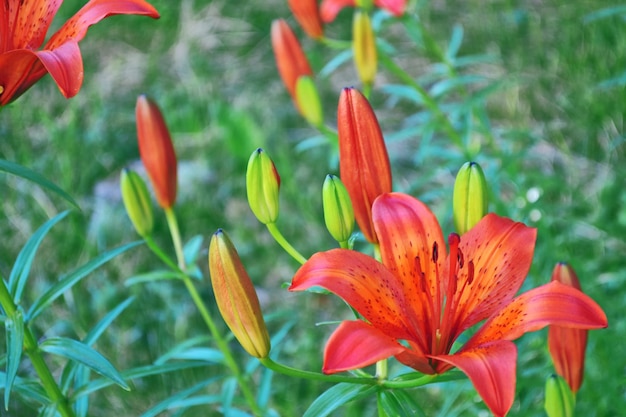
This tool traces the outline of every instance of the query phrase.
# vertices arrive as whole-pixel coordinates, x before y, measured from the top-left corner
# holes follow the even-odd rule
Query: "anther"
[[[432,254],[432,261],[436,263],[438,259],[438,246],[437,242],[435,242],[433,243]]]

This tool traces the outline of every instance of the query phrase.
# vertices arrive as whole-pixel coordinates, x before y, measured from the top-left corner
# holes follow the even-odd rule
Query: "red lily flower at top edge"
[[[124,14],[146,15],[155,18],[160,17],[156,9],[144,0],[91,0],[50,37],[44,47],[40,50],[51,22],[63,0],[5,0],[0,3],[0,105],[5,105],[16,99],[47,73],[51,75],[63,95],[67,98],[73,97],[81,88],[83,77],[83,65],[78,43],[86,34],[88,27],[111,15]]]
[[[514,401],[517,350],[512,340],[550,324],[578,328],[601,328],[607,326],[607,319],[601,308],[590,298],[574,288],[555,281],[514,297],[529,270],[533,255],[536,230],[494,214],[488,214],[473,228],[462,236],[451,234],[448,239],[449,253],[446,257],[445,243],[440,226],[428,207],[413,197],[399,193],[389,193],[378,197],[373,206],[373,222],[379,239],[382,263],[356,251],[337,249],[315,254],[297,272],[290,287],[291,291],[305,290],[314,286],[323,287],[342,298],[362,315],[364,320],[344,321],[331,336],[325,348],[324,372],[332,373],[364,367],[393,355],[404,364],[426,374],[440,374],[456,366],[467,375],[486,404],[496,416],[505,416]],[[483,320],[487,320],[465,344],[453,352],[453,345],[461,333]]]
[[[329,23],[335,20],[336,17],[343,8],[348,7],[356,7],[356,0],[322,0],[320,7],[320,17],[324,23]],[[406,8],[407,0],[374,0],[374,5],[379,8],[385,9],[396,17],[401,17],[404,13]]]

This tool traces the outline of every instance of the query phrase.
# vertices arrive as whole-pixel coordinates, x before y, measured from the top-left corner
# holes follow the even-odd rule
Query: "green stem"
[[[175,250],[179,268],[184,271],[186,268],[186,263],[184,257],[181,237],[176,216],[174,211],[172,207],[165,209],[166,218],[172,238]]]
[[[297,261],[301,264],[305,263],[307,259],[296,250],[285,238],[280,231],[275,223],[268,223],[266,225],[269,231],[274,238],[281,247],[291,256]]]
[[[309,380],[313,380],[332,383],[349,383],[365,385],[378,385],[385,388],[414,388],[436,382],[440,375],[424,375],[415,379],[399,380],[383,380],[373,377],[357,377],[338,375],[328,375],[316,372],[306,371],[290,367],[276,362],[267,356],[266,358],[259,359],[262,365],[271,370],[291,377],[295,377]]]
[[[75,417],[75,414],[68,401],[57,384],[51,372],[42,356],[36,339],[26,323],[24,326],[24,350],[30,359],[33,366],[51,402],[55,404],[62,417]],[[4,280],[0,279],[1,283],[0,288],[0,302],[6,314],[10,317],[16,314],[17,308],[7,288]]]
[[[170,208],[165,210],[167,220],[175,249],[178,265],[174,264],[160,249],[155,243],[152,238],[146,238],[146,242],[156,255],[166,263],[171,268],[176,271],[181,273],[182,279],[194,303],[211,334],[218,348],[222,353],[224,357],[224,362],[238,382],[239,387],[254,416],[262,416],[263,412],[257,403],[253,394],[250,389],[250,385],[236,362],[226,341],[222,336],[195,286],[192,278],[185,272],[186,268],[186,264],[182,248],[182,241],[176,217],[173,209]]]
[[[414,89],[420,96],[424,104],[442,123],[443,128],[452,141],[461,149],[465,149],[462,139],[451,123],[448,117],[441,109],[438,104],[421,85],[420,85],[408,74],[402,69],[389,57],[380,51],[378,51],[379,60],[397,77],[402,81]]]

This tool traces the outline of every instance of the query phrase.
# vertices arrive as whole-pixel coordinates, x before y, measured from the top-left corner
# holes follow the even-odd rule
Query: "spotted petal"
[[[383,333],[395,339],[415,339],[406,321],[409,316],[406,303],[401,284],[383,265],[372,258],[359,252],[343,249],[335,249],[325,252],[316,253],[296,272],[289,290],[294,291],[301,291],[316,286],[322,287],[332,292],[340,297],[361,314],[366,320]]]
[[[440,355],[435,358],[457,367],[466,374],[485,403],[496,417],[504,417],[513,404],[515,392],[515,382],[517,350],[512,342],[503,340],[488,343],[450,355]]]

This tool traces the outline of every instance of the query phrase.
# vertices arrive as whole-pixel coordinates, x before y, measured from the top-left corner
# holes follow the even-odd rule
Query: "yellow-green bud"
[[[215,298],[219,310],[225,322],[244,349],[251,355],[258,358],[267,357],[270,351],[270,341],[269,336],[260,307],[259,301],[253,284],[241,261],[234,245],[222,229],[218,229],[213,235],[209,247],[209,255],[208,259],[210,275]]]
[[[548,417],[572,417],[574,413],[575,401],[575,397],[567,383],[563,378],[554,374],[549,376],[546,382],[545,397],[544,407]]]
[[[124,168],[121,175],[121,191],[124,204],[128,215],[134,227],[139,235],[143,237],[147,237],[152,233],[153,227],[153,212],[151,198],[144,180],[135,172]]]
[[[487,212],[488,206],[488,189],[486,180],[482,168],[475,162],[466,162],[458,172],[454,186],[453,197],[453,215],[455,224],[457,231],[461,235],[465,233],[481,220]]]
[[[356,0],[355,3],[357,6],[365,10],[370,10],[373,6],[373,0]]]
[[[317,127],[321,126],[323,122],[323,115],[322,108],[318,92],[315,84],[313,80],[310,76],[299,76],[296,82],[295,99],[299,110],[302,115],[312,126]]]
[[[377,53],[374,34],[369,16],[366,12],[360,11],[355,11],[353,18],[353,52],[355,65],[361,81],[366,85],[372,85],[377,71]]]
[[[333,175],[327,175],[323,185],[323,205],[325,222],[328,230],[334,239],[341,243],[348,241],[354,229],[355,217],[354,212],[350,198],[346,188],[338,177]]]
[[[280,177],[270,157],[260,147],[252,153],[247,166],[246,181],[248,202],[257,219],[264,224],[274,223],[278,217],[279,211],[279,199]]]

